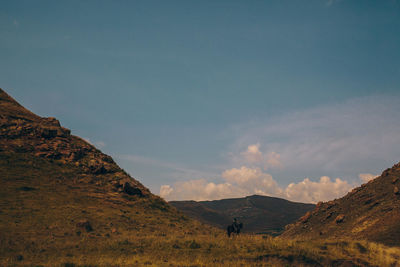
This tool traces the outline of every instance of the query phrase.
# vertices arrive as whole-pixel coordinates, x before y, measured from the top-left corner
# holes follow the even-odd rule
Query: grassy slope
[[[344,236],[354,239],[366,239],[374,242],[378,242],[392,246],[400,246],[400,193],[399,189],[400,185],[400,164],[396,164],[391,168],[384,171],[382,175],[355,189],[342,198],[324,203],[319,203],[315,209],[306,215],[294,224],[288,226],[283,236],[290,238],[304,238],[313,239],[340,238]]]
[[[52,262],[69,255],[81,255],[90,254],[101,248],[103,244],[110,244],[117,243],[121,240],[143,238],[149,235],[162,236],[169,234],[185,233],[190,231],[201,232],[199,223],[187,218],[158,198],[144,198],[137,196],[124,195],[106,190],[100,178],[92,183],[81,182],[80,178],[81,170],[73,165],[67,165],[57,161],[38,158],[28,154],[14,153],[0,153],[0,175],[1,179],[0,196],[0,262],[8,262],[22,254],[25,262]],[[94,230],[89,232],[76,224],[82,220],[88,220]],[[86,250],[94,250],[88,254]]]
[[[73,164],[69,165],[55,160],[44,159],[21,153],[0,153],[0,174],[2,185],[0,189],[0,266],[17,266],[22,265],[65,266],[69,263],[79,266],[133,266],[137,265],[178,266],[343,266],[350,264],[361,266],[396,266],[400,253],[400,249],[386,247],[364,241],[300,241],[286,240],[264,236],[245,235],[228,239],[224,232],[203,225],[186,217],[156,198],[143,198],[106,191],[101,181],[90,183],[80,182],[81,170]],[[82,219],[89,219],[94,231],[88,232],[75,224]]]

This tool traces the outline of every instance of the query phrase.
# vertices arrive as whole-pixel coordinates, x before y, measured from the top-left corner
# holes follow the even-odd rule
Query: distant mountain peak
[[[243,232],[279,234],[283,230],[285,225],[293,222],[315,207],[314,204],[295,203],[284,199],[273,197],[258,195],[252,195],[241,198],[234,198],[209,201],[170,201],[169,203],[174,206],[179,210],[194,218],[206,223],[225,229],[226,226],[231,223],[233,218],[237,217],[244,225]]]

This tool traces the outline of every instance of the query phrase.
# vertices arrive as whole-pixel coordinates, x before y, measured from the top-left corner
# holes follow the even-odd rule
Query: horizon
[[[295,1],[279,1],[246,3],[238,1],[167,2],[158,1],[112,2],[104,1],[68,2],[36,1],[2,1],[0,15],[1,88],[27,109],[43,117],[55,117],[75,135],[80,136],[115,159],[118,164],[153,192],[168,200],[212,200],[260,195],[283,198],[295,202],[315,203],[341,197],[355,187],[376,177],[385,169],[400,161],[400,49],[400,2],[395,0],[358,2],[350,0],[322,1],[302,3]]]

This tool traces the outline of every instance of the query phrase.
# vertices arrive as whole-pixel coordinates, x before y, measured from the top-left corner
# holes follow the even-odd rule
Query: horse
[[[239,234],[241,229],[243,228],[243,224],[242,223],[236,224],[236,228],[234,224],[234,223],[228,226],[227,227],[227,234],[229,238],[233,232],[234,233]]]

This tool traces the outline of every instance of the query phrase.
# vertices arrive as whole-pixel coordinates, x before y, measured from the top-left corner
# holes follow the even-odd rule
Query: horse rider
[[[232,225],[235,231],[236,233],[239,228],[239,224],[237,218],[235,217],[233,221]]]

